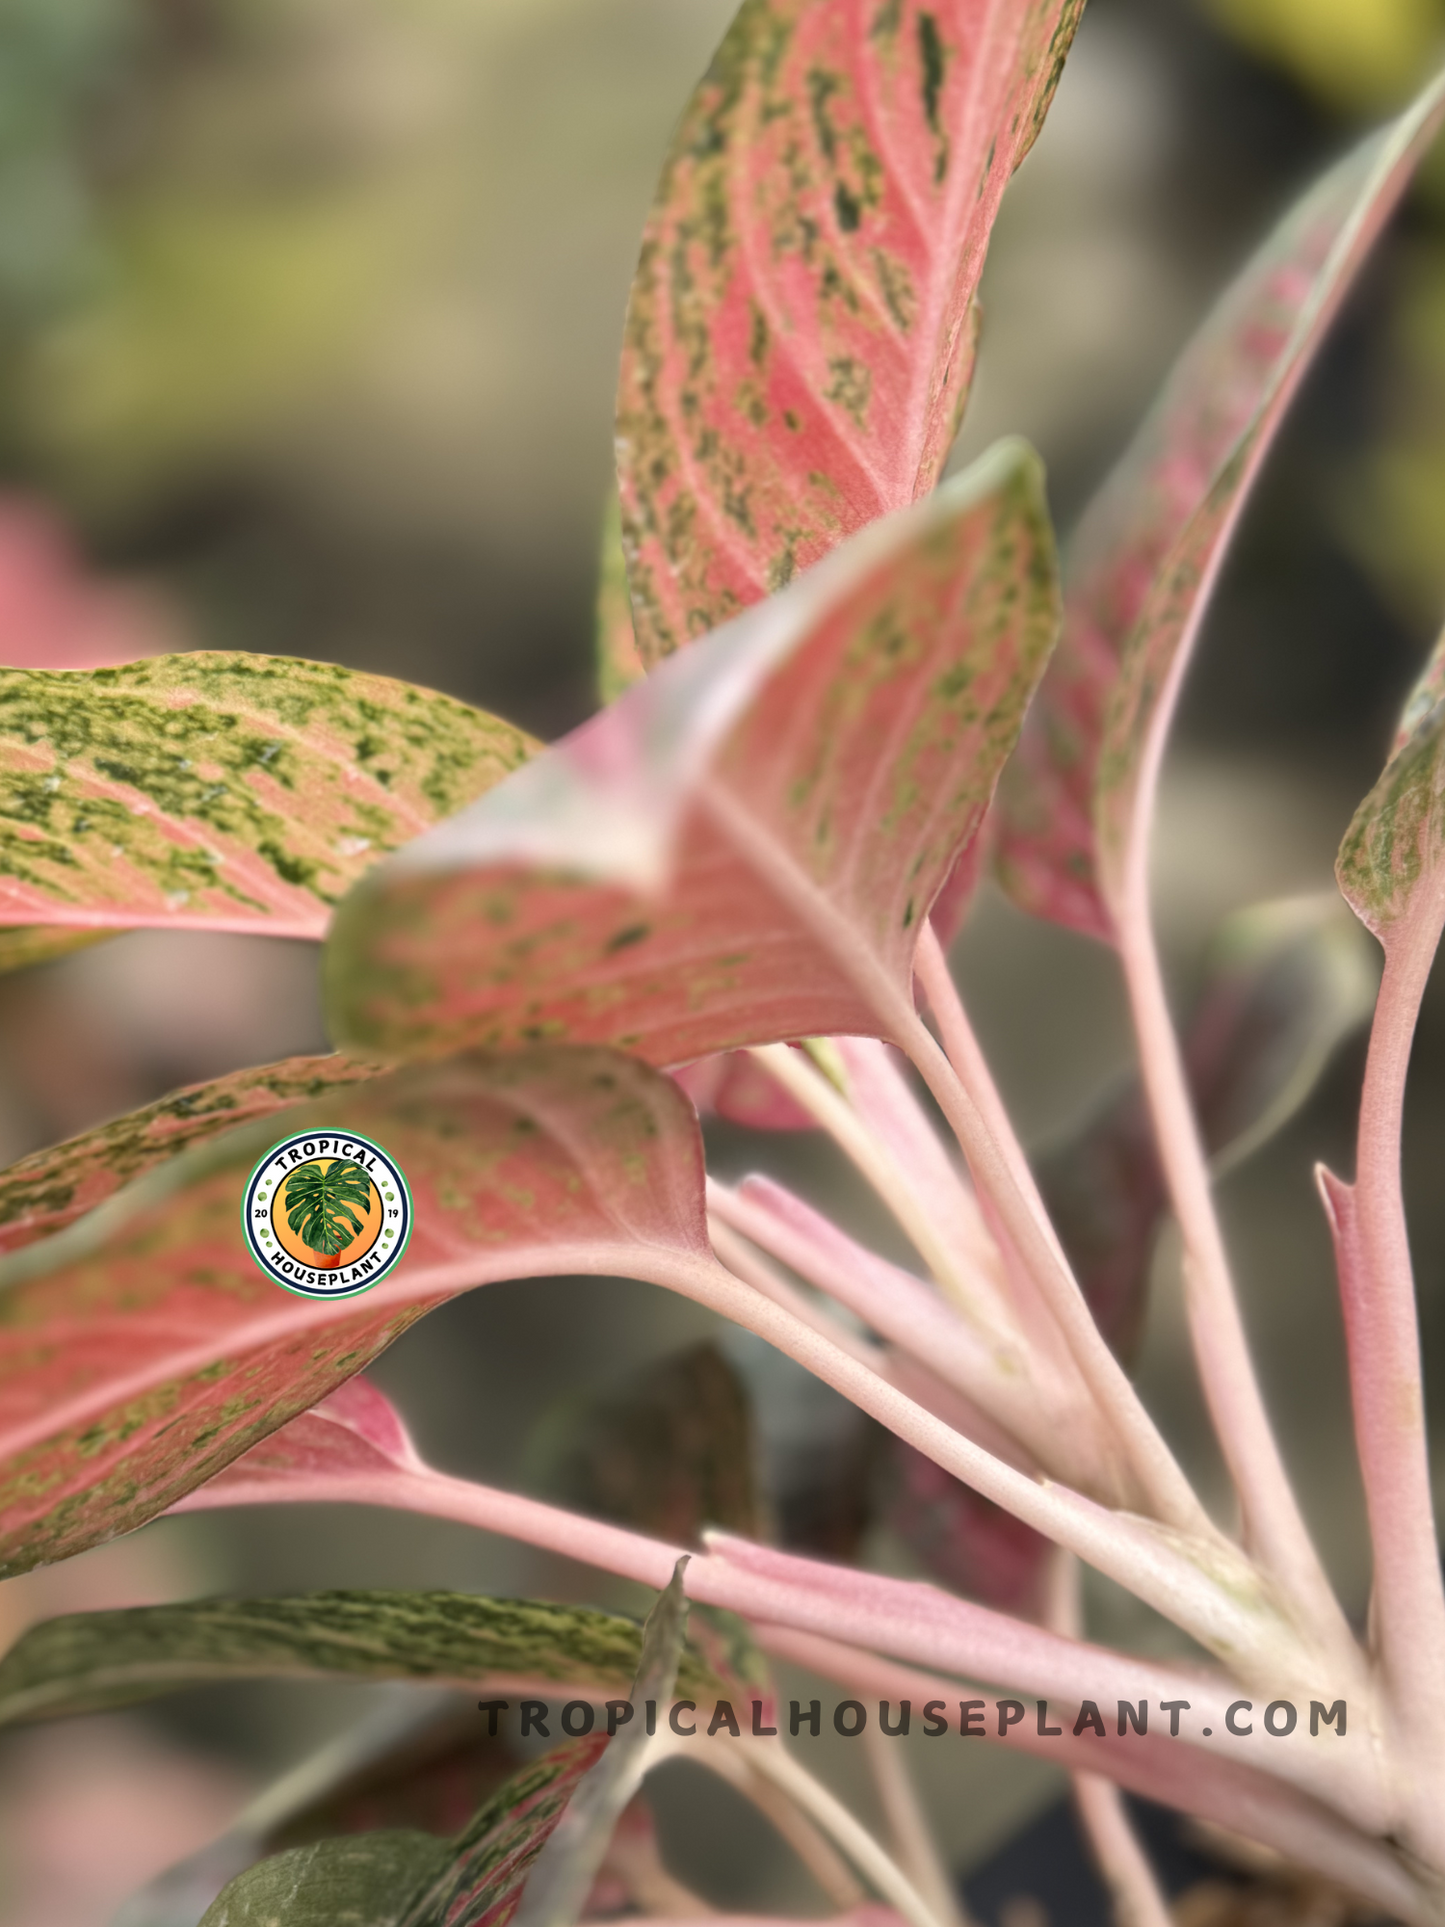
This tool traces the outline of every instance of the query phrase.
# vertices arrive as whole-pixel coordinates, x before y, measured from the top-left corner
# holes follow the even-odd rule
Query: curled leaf
[[[436,1055],[475,1039],[501,1046],[540,1038],[607,1041],[666,1065],[737,1045],[825,1033],[885,1030],[913,1019],[912,956],[930,903],[978,826],[1053,639],[1057,614],[1051,540],[1036,459],[1021,444],[1004,444],[926,501],[858,537],[788,591],[665,667],[493,794],[380,869],[339,915],[325,962],[332,1025],[342,1040],[396,1054]]]

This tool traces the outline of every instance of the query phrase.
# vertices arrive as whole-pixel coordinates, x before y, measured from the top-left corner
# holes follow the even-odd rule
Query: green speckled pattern
[[[231,653],[195,653],[87,671],[0,670],[0,923],[62,926],[92,931],[149,925],[255,931],[314,938],[323,935],[332,907],[368,866],[478,796],[531,755],[536,745],[519,730],[443,695],[334,665]]]
[[[1407,704],[1391,756],[1377,784],[1361,804],[1342,843],[1336,866],[1340,887],[1362,922],[1388,945],[1391,928],[1412,910],[1420,887],[1437,877],[1445,851],[1445,640],[1442,636]]]
[[[222,1599],[63,1616],[34,1625],[0,1661],[0,1725],[94,1711],[143,1701],[199,1683],[280,1677],[445,1681],[480,1687],[490,1678],[520,1678],[626,1695],[639,1665],[641,1628],[629,1619],[579,1606],[443,1592],[337,1591],[278,1598]],[[683,1656],[678,1688],[694,1697],[727,1690],[702,1657],[690,1648]]]
[[[939,479],[966,403],[977,335],[976,289],[1004,187],[1041,127],[1082,9],[1082,0],[745,0],[675,135],[643,241],[626,323],[616,414],[624,545],[639,653],[648,666],[785,584],[862,526],[925,495]]]

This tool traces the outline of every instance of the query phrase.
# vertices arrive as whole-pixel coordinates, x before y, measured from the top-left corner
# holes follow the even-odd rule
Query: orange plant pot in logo
[[[342,1297],[374,1286],[399,1259],[410,1236],[412,1209],[409,1189],[399,1168],[380,1146],[355,1134],[299,1134],[272,1147],[253,1172],[243,1202],[243,1230],[256,1263],[286,1289],[310,1296]]]

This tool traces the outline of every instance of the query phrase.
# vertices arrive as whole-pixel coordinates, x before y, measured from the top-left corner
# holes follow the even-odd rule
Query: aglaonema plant
[[[1319,1175],[1335,1242],[1375,1576],[1368,1624],[1346,1618],[1302,1519],[1257,1384],[1211,1193],[1212,1170],[1268,1134],[1375,993],[1357,931],[1318,899],[1255,907],[1227,927],[1182,1035],[1169,1013],[1147,902],[1150,821],[1171,716],[1213,580],[1277,425],[1352,277],[1435,132],[1442,85],[1332,169],[1279,224],[1203,325],[1058,565],[1038,460],[1018,441],[941,480],[969,387],[983,254],[1005,184],[1041,125],[1080,10],[1074,0],[747,0],[679,126],[645,237],[627,320],[618,409],[618,497],[600,621],[607,708],[553,749],[437,695],[315,664],[204,654],[0,674],[1,907],[19,960],[126,927],[224,928],[320,938],[336,1055],[237,1072],[27,1159],[0,1178],[0,1544],[7,1573],[71,1555],[174,1509],[331,1500],[423,1512],[530,1542],[659,1591],[650,1625],[551,1603],[398,1592],[186,1604],[51,1620],[0,1661],[0,1720],[35,1719],[130,1702],[194,1681],[296,1675],[460,1683],[490,1696],[563,1685],[605,1711],[605,1727],[517,1770],[458,1831],[382,1798],[368,1820],[277,1849],[356,1767],[395,1756],[390,1728],[263,1796],[225,1840],[133,1903],[132,1927],[363,1918],[379,1927],[556,1926],[617,1904],[664,1917],[701,1910],[658,1861],[637,1785],[685,1742],[636,1710],[684,1691],[731,1709],[689,1752],[763,1804],[840,1914],[949,1927],[959,1906],[888,1739],[869,1744],[893,1838],[876,1841],[779,1736],[768,1658],[802,1664],[859,1696],[942,1706],[1005,1694],[980,1737],[1064,1764],[1123,1918],[1168,1917],[1117,1791],[1132,1788],[1267,1849],[1371,1911],[1434,1927],[1445,1917],[1445,1621],[1399,1165],[1409,1043],[1445,913],[1445,658],[1437,650],[1339,857],[1344,900],[1383,948],[1353,1182]],[[723,1364],[693,1359],[617,1463],[676,1471],[666,1496],[628,1472],[592,1516],[433,1470],[362,1369],[427,1309],[494,1279],[623,1274],[691,1296],[829,1384],[891,1436],[892,1519],[942,1584],[899,1579],[774,1544]],[[948,972],[946,946],[986,862],[1018,902],[1116,950],[1138,1033],[1138,1075],[1030,1167]],[[404,1262],[370,1293],[341,1302],[287,1297],[251,1264],[235,1221],[245,1171],[280,1135],[336,1127],[382,1141],[412,1180],[416,1226]],[[1174,1214],[1193,1355],[1238,1506],[1227,1526],[1205,1510],[1128,1376],[1155,1232]],[[914,1270],[866,1248],[770,1176],[726,1186],[706,1176],[698,1107],[768,1128],[827,1132],[912,1245]],[[1145,1659],[1089,1642],[1077,1602],[1081,1560],[1172,1621],[1203,1654],[1194,1664]]]

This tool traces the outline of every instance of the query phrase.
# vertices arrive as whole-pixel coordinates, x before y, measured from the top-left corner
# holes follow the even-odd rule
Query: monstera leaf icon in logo
[[[372,1203],[372,1182],[360,1165],[347,1159],[335,1159],[328,1165],[315,1160],[298,1166],[285,1180],[283,1193],[288,1223],[321,1266],[336,1266],[340,1252],[364,1231],[363,1221],[354,1214],[357,1206],[365,1217]]]
[[[301,1134],[275,1144],[255,1167],[245,1191],[242,1219],[247,1244],[259,1267],[278,1284],[302,1295],[329,1298],[352,1295],[376,1284],[399,1261],[410,1235],[412,1218],[411,1192],[399,1167],[381,1147],[356,1134]]]

